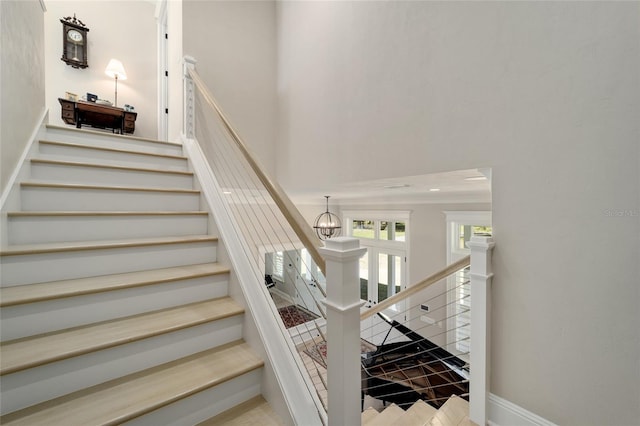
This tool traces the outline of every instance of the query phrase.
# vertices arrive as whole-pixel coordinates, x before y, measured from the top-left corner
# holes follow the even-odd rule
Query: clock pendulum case
[[[63,51],[61,59],[69,65],[75,68],[88,68],[87,57],[87,50],[88,46],[87,39],[87,34],[89,30],[74,14],[73,18],[69,17],[60,20],[63,26]]]

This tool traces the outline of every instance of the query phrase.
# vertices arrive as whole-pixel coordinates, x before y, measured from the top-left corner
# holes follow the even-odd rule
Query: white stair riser
[[[167,144],[121,136],[116,134],[99,132],[94,132],[87,134],[82,132],[66,131],[61,129],[47,128],[46,140],[82,144],[90,146],[94,146],[121,149],[134,149],[138,151],[172,155],[182,155],[182,146],[177,144]]]
[[[27,211],[196,211],[200,210],[200,194],[194,193],[137,191],[114,189],[75,189],[40,187],[23,186],[21,192],[22,210]]]
[[[242,315],[188,328],[64,360],[2,376],[2,414],[13,411],[97,384],[152,367],[220,345],[240,339],[242,332]]]
[[[147,270],[194,264],[216,262],[216,244],[211,242],[198,242],[153,246],[118,248],[25,255],[5,256],[1,257],[2,279],[2,287],[78,278]]]
[[[226,296],[228,289],[228,275],[218,275],[177,281],[169,283],[157,284],[106,292],[87,295],[5,307],[0,310],[0,330],[3,341],[15,339],[118,318],[215,298]]]
[[[122,424],[128,426],[191,426],[206,420],[256,396],[261,394],[261,384],[262,369],[258,369],[185,398]]]
[[[109,133],[100,133],[94,132],[88,137],[81,133],[60,131],[56,129],[47,129],[47,133],[45,139],[50,141],[76,143],[91,146],[96,146],[106,148],[129,149],[133,151],[138,151],[169,155],[182,155],[182,145],[161,143],[142,139],[138,139],[116,135]]]
[[[98,162],[111,165],[122,165],[146,167],[158,167],[163,169],[187,171],[187,160],[180,158],[143,155],[127,152],[108,151],[71,146],[49,144],[41,142],[39,146],[40,157],[44,158],[73,161],[85,161]]]
[[[193,176],[181,174],[130,170],[115,169],[75,165],[71,166],[36,162],[32,162],[31,169],[31,176],[33,180],[57,183],[79,183],[91,185],[124,186],[189,189],[193,189]]]
[[[95,215],[97,216],[61,216],[33,217],[19,216],[9,217],[8,224],[8,238],[9,244],[24,244],[121,239],[199,235],[207,234],[208,220],[207,215],[143,215],[111,216]]]

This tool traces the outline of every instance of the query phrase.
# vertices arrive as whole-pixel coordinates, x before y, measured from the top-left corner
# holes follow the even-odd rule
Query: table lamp
[[[122,63],[116,59],[111,59],[108,64],[105,70],[105,74],[110,77],[115,78],[115,105],[117,108],[117,85],[118,79],[124,80],[128,79]]]

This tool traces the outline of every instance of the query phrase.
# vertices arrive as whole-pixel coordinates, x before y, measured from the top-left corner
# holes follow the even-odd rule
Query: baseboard
[[[295,304],[293,299],[291,296],[284,292],[280,290],[276,287],[273,287],[269,289],[269,292],[272,292],[276,294],[287,301],[292,304]]]
[[[11,191],[18,180],[18,177],[22,169],[22,167],[25,161],[29,156],[37,140],[39,140],[46,131],[46,122],[48,119],[48,109],[43,108],[40,115],[24,148],[23,151],[14,167],[13,171],[8,180],[5,187],[2,189],[2,193],[0,196],[0,209],[6,209],[7,205],[7,200],[9,197]]]
[[[489,415],[488,426],[558,426],[553,423],[515,404],[494,394],[490,394],[489,399]]]

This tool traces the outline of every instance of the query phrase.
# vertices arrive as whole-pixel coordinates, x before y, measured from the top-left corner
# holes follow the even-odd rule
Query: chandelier
[[[318,237],[322,240],[326,240],[326,239],[339,236],[341,231],[341,224],[340,220],[337,215],[333,214],[329,210],[328,204],[329,196],[325,196],[326,200],[326,211],[320,214],[316,219],[313,227],[316,231]]]

